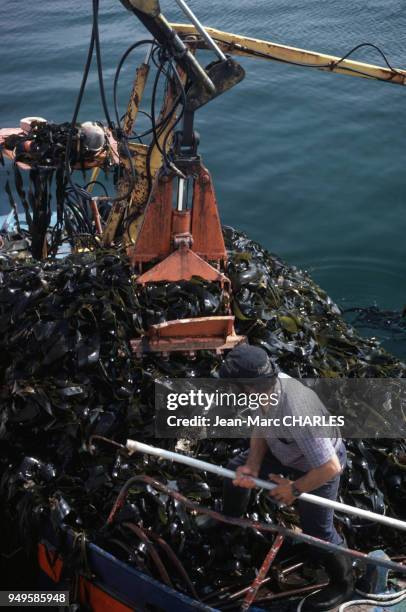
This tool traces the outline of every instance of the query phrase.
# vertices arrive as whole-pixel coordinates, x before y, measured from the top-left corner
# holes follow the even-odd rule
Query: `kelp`
[[[106,522],[122,484],[135,474],[147,474],[169,484],[194,501],[220,510],[222,481],[214,476],[145,456],[128,457],[99,437],[121,441],[132,438],[177,450],[223,465],[248,446],[246,439],[164,440],[154,438],[154,381],[173,377],[212,376],[220,366],[221,357],[201,352],[194,361],[180,354],[167,359],[155,354],[137,360],[130,350],[130,340],[142,334],[150,324],[176,318],[224,313],[224,299],[218,286],[198,280],[140,288],[135,284],[127,258],[114,251],[98,250],[55,260],[19,264],[4,258],[0,261],[0,329],[4,343],[0,358],[0,397],[1,485],[6,520],[27,548],[49,523],[58,534],[65,525],[99,544],[123,560],[165,582],[161,561],[173,586],[191,594],[189,579],[201,599],[221,589],[224,597],[249,585],[269,548],[270,537],[252,530],[232,529],[201,530],[200,519],[186,511],[180,503],[142,483],[133,487],[111,526]],[[277,366],[294,377],[405,377],[406,366],[383,349],[375,340],[364,338],[342,318],[339,307],[305,274],[229,227],[224,232],[230,261],[228,274],[232,282],[237,333],[247,334],[250,342],[262,347]],[[406,495],[406,445],[404,440],[348,440],[349,463],[342,480],[340,499],[347,503],[404,518]],[[406,554],[406,548],[398,533],[364,520],[337,516],[338,525],[352,547],[379,547]],[[281,519],[292,525],[299,521],[291,508],[279,509],[260,491],[253,493],[247,516],[271,523]],[[187,568],[187,580],[178,567]]]
[[[291,375],[297,377],[404,377],[404,365],[383,350],[376,341],[362,337],[342,318],[340,309],[323,290],[319,288],[305,272],[288,265],[276,256],[267,254],[260,245],[251,241],[245,236],[228,228],[225,233],[227,246],[230,251],[231,259],[229,274],[233,282],[234,294],[234,312],[239,322],[239,332],[248,334],[251,342],[263,347],[278,366]]]

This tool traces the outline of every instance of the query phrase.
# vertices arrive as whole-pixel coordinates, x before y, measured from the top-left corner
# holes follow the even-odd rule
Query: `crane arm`
[[[396,69],[389,66],[383,67],[358,61],[284,45],[279,44],[264,40],[244,36],[222,31],[211,27],[204,27],[207,32],[225,53],[248,57],[258,57],[263,59],[323,70],[329,72],[339,73],[363,78],[379,80],[401,85],[406,85],[406,70]],[[199,34],[198,30],[191,24],[171,23],[172,27],[184,41],[192,37],[196,40],[198,48],[207,49],[209,48],[206,42]]]
[[[203,27],[222,51],[228,55],[233,55],[258,58],[338,73],[402,85],[406,85],[406,70],[397,69],[393,68],[382,54],[387,66],[379,66],[350,59],[348,55],[341,57],[325,54],[222,31],[211,27]],[[196,48],[213,50],[213,45],[208,42],[208,37],[202,35],[202,26],[199,21],[199,28],[194,24],[167,23],[168,29],[176,33],[186,48],[195,50]],[[134,88],[135,95],[132,94],[125,122],[131,132],[145,84],[137,78]],[[120,0],[123,4],[132,10],[137,7],[136,15],[139,11],[146,12],[156,19],[156,14],[160,15],[159,3],[155,0]],[[113,210],[104,233],[104,244],[110,244],[113,239],[122,215],[122,207],[117,205]],[[130,145],[139,166],[138,170],[140,178],[146,175],[145,165],[147,145],[137,143]],[[137,209],[144,209],[148,196],[148,190],[138,184],[134,191],[133,204],[137,202]],[[133,242],[137,238],[141,217],[133,222],[128,234]],[[153,177],[160,166],[161,159],[158,150],[155,150],[155,159],[152,170]]]

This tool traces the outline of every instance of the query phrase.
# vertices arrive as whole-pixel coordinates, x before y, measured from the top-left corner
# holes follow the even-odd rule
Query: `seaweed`
[[[219,511],[221,505],[221,480],[150,457],[126,457],[120,448],[104,441],[105,437],[122,444],[128,438],[144,440],[224,465],[247,445],[246,439],[162,440],[154,438],[153,382],[174,377],[213,376],[222,358],[205,352],[193,360],[179,354],[168,359],[155,354],[138,359],[131,353],[129,341],[144,332],[150,324],[174,318],[223,313],[223,298],[218,286],[198,280],[141,288],[135,284],[127,258],[117,252],[98,249],[55,260],[18,263],[4,257],[0,262],[0,327],[4,345],[0,357],[0,392],[1,490],[10,527],[27,547],[48,522],[57,533],[68,527],[96,542],[125,561],[187,593],[214,601],[216,591],[222,590],[222,599],[249,586],[269,549],[269,535],[237,528],[203,532],[198,518],[168,496],[142,483],[132,487],[112,526],[105,524],[123,483],[138,473],[158,478],[192,500]],[[303,271],[291,266],[232,228],[223,229],[230,260],[228,272],[233,288],[232,306],[238,333],[246,334],[250,342],[264,348],[277,366],[294,377],[405,378],[406,366],[383,349],[375,340],[364,338],[342,318],[340,309]],[[342,480],[340,500],[404,519],[406,492],[406,445],[404,440],[349,440],[349,462]],[[406,554],[406,548],[397,533],[362,520],[336,517],[351,546],[364,549],[366,536],[370,546]],[[293,508],[277,509],[262,492],[253,494],[247,517],[271,524],[282,519],[288,526],[298,522]]]

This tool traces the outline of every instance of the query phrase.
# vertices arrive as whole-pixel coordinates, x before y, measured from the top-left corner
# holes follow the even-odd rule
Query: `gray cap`
[[[277,376],[277,371],[267,354],[262,348],[245,344],[241,344],[230,351],[219,370],[219,374],[220,378],[273,378]]]

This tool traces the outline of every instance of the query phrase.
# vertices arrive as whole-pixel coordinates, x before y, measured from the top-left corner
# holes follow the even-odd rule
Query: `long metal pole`
[[[227,59],[226,56],[213,39],[208,33],[196,16],[189,7],[184,0],[176,0],[178,5],[189,18],[206,42],[209,47],[215,52],[219,59],[223,61]]]
[[[278,534],[275,539],[262,564],[257,575],[250,586],[248,591],[245,596],[244,601],[240,608],[240,612],[244,612],[248,611],[255,599],[259,589],[263,582],[276,556],[284,541],[284,535]]]
[[[187,456],[132,440],[127,440],[126,447],[129,453],[139,452],[157,456],[169,460],[184,464],[199,470],[212,472],[217,475],[231,479],[235,479],[236,475],[235,471]],[[391,527],[406,531],[406,522],[390,517],[355,507],[308,493],[302,493],[299,499],[321,506],[332,508],[337,511],[368,519]],[[277,485],[261,479],[255,478],[253,480],[258,488],[269,490],[274,489]]]

